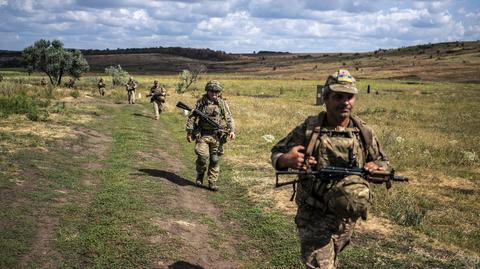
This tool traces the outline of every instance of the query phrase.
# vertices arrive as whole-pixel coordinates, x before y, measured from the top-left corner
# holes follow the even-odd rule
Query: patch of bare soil
[[[199,188],[194,185],[193,179],[186,179],[177,175],[187,168],[182,161],[168,153],[179,146],[170,139],[170,133],[162,126],[161,121],[154,121],[155,128],[161,131],[158,133],[162,143],[157,145],[154,156],[157,161],[167,163],[168,171],[149,169],[143,169],[146,173],[166,179],[165,183],[170,191],[175,194],[162,206],[173,212],[182,211],[192,212],[193,215],[203,216],[202,220],[178,214],[173,217],[152,220],[153,224],[165,230],[167,234],[153,237],[151,241],[161,243],[173,239],[181,244],[180,248],[175,251],[186,260],[157,260],[153,266],[159,268],[237,268],[239,262],[235,259],[236,255],[235,244],[239,238],[232,238],[224,233],[233,224],[225,223],[219,218],[221,211],[207,196],[212,193],[204,188]],[[217,235],[215,231],[219,231],[223,235]]]

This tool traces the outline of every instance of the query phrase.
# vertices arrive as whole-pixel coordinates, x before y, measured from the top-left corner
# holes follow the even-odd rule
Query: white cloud
[[[109,47],[170,46],[207,47],[234,52],[259,50],[316,51],[337,51],[374,50],[380,46],[384,48],[446,40],[480,39],[479,26],[480,12],[479,3],[472,0],[461,1],[425,1],[409,0],[392,2],[384,0],[375,1],[357,0],[324,1],[314,0],[231,0],[221,1],[207,0],[203,1],[187,0],[169,1],[97,0],[20,0],[12,1],[0,0],[0,16],[5,19],[0,25],[0,31],[18,33],[20,40],[11,35],[4,35],[4,39],[0,43],[0,49],[11,49],[40,38],[64,38],[67,47],[84,46],[96,46]],[[137,41],[133,43],[124,42],[126,39]]]

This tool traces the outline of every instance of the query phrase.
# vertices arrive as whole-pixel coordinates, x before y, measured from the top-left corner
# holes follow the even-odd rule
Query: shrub
[[[112,84],[115,86],[119,85],[123,85],[127,83],[129,77],[129,73],[127,71],[123,70],[121,66],[119,65],[115,66],[112,66],[105,68],[105,73],[111,76],[112,78]]]

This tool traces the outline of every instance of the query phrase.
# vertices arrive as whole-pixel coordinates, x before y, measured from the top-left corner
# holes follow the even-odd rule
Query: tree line
[[[129,54],[152,53],[158,53],[175,55],[189,58],[202,60],[221,61],[225,61],[232,60],[236,59],[236,56],[222,51],[207,49],[188,48],[176,47],[160,47],[140,48],[130,48],[122,49],[118,48],[114,50],[106,49],[102,50],[96,49],[91,49],[81,50],[84,55],[94,55],[117,54]]]

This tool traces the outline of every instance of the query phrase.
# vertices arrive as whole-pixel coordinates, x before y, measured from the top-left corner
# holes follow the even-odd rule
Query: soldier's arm
[[[225,118],[228,130],[231,132],[235,133],[235,127],[234,120],[229,107],[226,101],[224,101],[225,111]]]
[[[284,167],[280,167],[278,160],[285,154],[290,152],[293,147],[299,146],[303,147],[306,143],[305,141],[307,140],[305,135],[306,129],[306,123],[304,122],[291,131],[287,136],[282,139],[276,144],[275,144],[271,150],[271,162],[273,167],[278,170],[287,169]],[[295,151],[302,150],[301,148],[295,148]]]
[[[383,149],[379,140],[375,133],[374,133],[372,129],[372,148],[367,153],[367,158],[366,160],[367,162],[364,168],[365,168],[370,171],[379,170],[390,170],[391,168],[389,160]]]
[[[187,134],[192,134],[195,128],[195,125],[197,121],[197,117],[193,112],[193,110],[191,110],[187,117],[186,128]],[[198,100],[195,106],[195,110],[200,110],[200,103]]]

